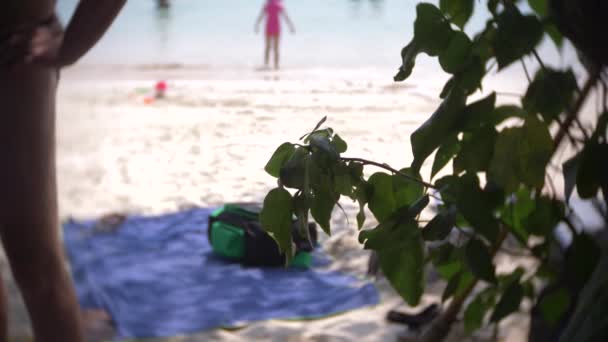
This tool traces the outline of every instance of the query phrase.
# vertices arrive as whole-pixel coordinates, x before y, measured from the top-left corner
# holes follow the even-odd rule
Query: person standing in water
[[[170,7],[170,3],[169,0],[157,0],[158,7],[161,8],[168,8]]]
[[[279,69],[279,60],[280,58],[279,47],[281,31],[281,26],[280,19],[283,18],[289,26],[291,33],[295,33],[295,29],[283,5],[281,0],[267,0],[265,5],[263,7],[255,25],[255,33],[259,32],[259,27],[263,19],[266,18],[265,39],[265,52],[264,56],[265,68],[269,68],[270,56],[271,49],[274,51],[274,65],[275,69]]]
[[[74,63],[95,45],[109,27],[127,0],[80,0],[75,12],[65,32],[55,13],[56,0],[8,0],[0,2],[0,161],[0,235],[9,263],[26,305],[36,342],[84,342],[83,320],[73,285],[65,265],[63,248],[59,238],[55,159],[55,98],[60,69]],[[0,341],[8,341],[6,295],[0,279]]]

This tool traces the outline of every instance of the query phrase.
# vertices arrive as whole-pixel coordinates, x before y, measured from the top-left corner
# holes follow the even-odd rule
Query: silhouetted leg
[[[265,67],[269,67],[270,52],[271,46],[271,41],[272,37],[265,35],[265,53],[264,57]]]
[[[21,291],[31,319],[36,342],[83,342],[79,316],[79,308],[71,280],[63,262],[63,250],[59,241],[55,165],[55,93],[58,73],[52,70],[33,66],[20,66],[11,71],[0,69],[0,159],[0,235],[16,281]]]
[[[280,60],[279,45],[280,36],[277,35],[277,36],[272,37],[273,48],[274,50],[274,55],[275,69],[279,69]]]

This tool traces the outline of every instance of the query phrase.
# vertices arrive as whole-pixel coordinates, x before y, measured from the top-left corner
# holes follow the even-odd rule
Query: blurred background
[[[228,202],[262,201],[267,191],[277,185],[262,169],[276,148],[285,141],[294,142],[326,115],[328,124],[350,144],[347,156],[366,158],[401,168],[412,163],[409,135],[431,115],[440,103],[439,92],[448,78],[435,59],[420,55],[412,77],[402,84],[391,80],[401,64],[400,51],[412,38],[417,0],[283,0],[283,4],[295,26],[296,34],[290,34],[284,24],[281,37],[281,70],[259,71],[263,63],[264,34],[254,34],[254,25],[265,0],[169,0],[169,6],[160,8],[155,0],[129,0],[114,25],[98,45],[75,66],[63,70],[58,95],[58,148],[57,157],[61,219],[92,218],[111,213],[159,214],[194,206],[215,206]],[[394,340],[402,328],[388,325],[383,319],[387,311],[403,302],[384,282],[379,285],[383,304],[323,320],[308,322],[259,322],[237,332],[207,332],[191,339],[195,341],[216,340],[244,341],[272,336],[278,341],[307,341]],[[336,212],[333,237],[323,237],[323,249],[334,258],[329,268],[365,275],[368,253],[361,250],[354,225],[357,206],[345,200],[346,218]],[[528,84],[521,65],[516,63],[498,76],[492,73],[474,99],[497,90],[499,103],[515,103]],[[576,54],[567,43],[560,51],[547,39],[539,51],[548,65],[563,66],[572,64]],[[500,333],[504,341],[525,341],[528,321],[521,315],[507,319]],[[22,312],[11,324],[13,331],[27,331],[27,319],[12,283],[11,304],[14,312]],[[59,17],[67,24],[78,0],[58,0]],[[477,12],[465,29],[469,33],[478,31],[488,17],[485,7]],[[433,284],[425,302],[438,301],[443,284]],[[527,261],[507,260],[502,266],[510,270]],[[527,59],[530,70],[537,70],[536,61]],[[423,166],[423,177],[428,178],[431,165]],[[578,78],[583,70],[573,63]],[[456,334],[454,341],[461,341],[465,336]]]

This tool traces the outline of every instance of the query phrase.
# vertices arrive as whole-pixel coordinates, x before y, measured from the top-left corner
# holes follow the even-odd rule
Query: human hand
[[[55,15],[51,20],[34,28],[29,41],[28,51],[23,62],[34,64],[38,64],[51,67],[59,67],[63,66],[61,62],[60,51],[63,43],[64,33],[63,27]]]

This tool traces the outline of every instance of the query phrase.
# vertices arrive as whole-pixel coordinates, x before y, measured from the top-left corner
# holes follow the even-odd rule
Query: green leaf
[[[304,186],[306,175],[306,164],[310,156],[306,149],[297,147],[291,156],[284,164],[279,173],[281,184],[290,188],[300,189]]]
[[[461,276],[460,282],[458,287],[455,293],[454,292],[454,296],[461,296],[466,294],[466,292],[470,286],[472,286],[475,281],[475,278],[472,273],[468,271],[464,271]]]
[[[493,92],[488,96],[480,100],[470,104],[463,110],[461,128],[463,131],[470,132],[478,130],[480,128],[488,125],[495,126],[494,114],[496,99],[496,93]]]
[[[596,129],[591,138],[591,141],[598,142],[600,142],[602,139],[605,143],[608,138],[608,112],[603,112],[599,117],[596,125]]]
[[[470,63],[462,70],[455,75],[455,80],[453,84],[453,88],[459,89],[467,95],[471,95],[476,91],[481,88],[481,82],[486,73],[484,62],[477,56],[470,59]]]
[[[360,203],[360,208],[358,213],[356,216],[358,227],[358,229],[362,229],[366,219],[366,217],[364,209],[364,205],[361,205]]]
[[[416,43],[415,38],[406,46],[401,50],[402,64],[399,69],[398,74],[394,76],[394,81],[399,82],[406,80],[412,73],[415,63],[417,57],[420,52]]]
[[[368,197],[367,192],[368,184],[362,181],[356,186],[355,192],[355,196],[357,201],[359,205],[359,213],[357,214],[357,218],[358,228],[361,229],[366,219],[365,210],[365,206],[368,202]]]
[[[339,154],[331,143],[328,137],[320,135],[313,134],[309,136],[310,142],[311,147],[315,148],[327,155],[331,161],[335,161],[339,159]]]
[[[546,167],[552,155],[553,141],[547,126],[534,116],[529,116],[523,127],[508,128],[499,133],[489,171],[489,178],[509,192],[515,192],[520,183],[539,189],[543,187]]]
[[[452,91],[455,87],[456,82],[456,78],[453,76],[446,82],[440,94],[440,98],[443,99],[445,99]]]
[[[506,317],[514,312],[518,311],[524,296],[524,292],[522,287],[520,283],[514,282],[506,289],[494,310],[491,317],[491,322],[499,322]]]
[[[392,217],[391,219],[387,219],[376,226],[375,228],[371,229],[362,230],[359,234],[358,238],[360,243],[363,244],[366,250],[379,250],[385,248],[393,243],[393,238],[399,222],[396,218]]]
[[[465,133],[463,137],[461,150],[454,160],[454,172],[457,174],[463,171],[474,172],[486,171],[489,167],[494,150],[494,146],[498,135],[494,127],[488,126],[470,134]]]
[[[412,306],[418,305],[424,289],[424,245],[417,225],[413,224],[402,224],[396,228],[397,233],[394,237],[393,242],[388,246],[378,251],[379,258],[382,271],[393,287],[408,304]]]
[[[265,167],[265,171],[272,176],[276,178],[279,178],[281,168],[293,154],[295,151],[295,146],[290,143],[284,143],[276,150],[271,158]]]
[[[459,260],[455,261],[436,266],[437,271],[443,279],[448,280],[456,274],[462,271],[463,269],[463,265]]]
[[[462,272],[459,272],[451,277],[446,286],[442,295],[442,302],[445,302],[455,294],[459,287],[462,276]]]
[[[440,146],[435,156],[434,162],[432,167],[431,178],[434,178],[436,174],[444,168],[449,162],[460,150],[460,146],[459,141],[456,135],[452,135]]]
[[[478,278],[486,281],[490,283],[495,283],[496,279],[495,270],[491,255],[484,243],[477,239],[471,239],[468,243],[465,250],[465,255],[467,264],[472,273]]]
[[[564,37],[555,24],[551,23],[552,24],[546,24],[545,29],[546,32],[549,36],[556,46],[556,47],[560,49],[563,47]]]
[[[451,38],[453,32],[449,23],[437,7],[428,3],[421,3],[416,6],[417,18],[414,24],[414,32],[416,44],[419,47],[418,50],[426,53],[431,56],[437,56],[446,48]]]
[[[394,174],[392,178],[393,185],[392,185],[395,202],[395,208],[399,208],[408,206],[417,201],[424,193],[424,186],[418,182],[413,181],[399,174]],[[407,168],[400,170],[400,172],[413,178],[422,181],[422,178],[419,173]]]
[[[486,314],[494,303],[494,288],[488,288],[481,292],[476,296],[474,300],[469,303],[464,312],[464,326],[466,334],[470,334],[478,330],[483,325],[483,321]]]
[[[472,43],[468,36],[463,31],[456,31],[452,36],[447,48],[439,54],[439,62],[445,72],[454,74],[462,70],[465,66],[471,55]]]
[[[351,174],[351,170],[346,164],[342,163],[335,164],[334,173],[334,185],[336,193],[347,196],[352,197],[353,195],[353,189],[355,182]]]
[[[460,248],[456,249],[451,243],[446,243],[436,248],[431,250],[431,259],[437,271],[443,279],[449,280],[456,274],[463,270],[463,264],[461,260],[463,256],[463,252]]]
[[[320,184],[313,186],[313,197],[311,205],[311,213],[316,222],[319,224],[326,234],[331,235],[330,222],[333,209],[340,196],[334,193],[330,178],[326,176],[321,178]]]
[[[380,222],[384,221],[387,218],[397,209],[396,203],[393,191],[393,176],[379,172],[374,174],[369,178],[368,182],[372,188],[372,193],[368,205],[369,209]]]
[[[564,268],[565,272],[565,280],[568,287],[569,288],[577,291],[583,288],[591,276],[596,267],[601,256],[601,251],[598,245],[590,235],[584,233],[575,236],[571,245],[567,250]]]
[[[425,195],[417,200],[417,201],[411,204],[411,206],[406,207],[407,211],[407,217],[411,219],[415,218],[416,217],[427,207],[430,202],[430,198],[429,195]]]
[[[446,239],[449,234],[455,225],[457,211],[455,207],[451,207],[447,210],[442,211],[433,218],[425,227],[422,231],[422,235],[425,241],[438,241]]]
[[[579,196],[584,199],[592,198],[596,196],[602,184],[606,182],[606,176],[608,173],[608,168],[606,156],[608,155],[608,144],[601,144],[593,142],[589,142],[585,147],[580,156],[580,162],[578,168],[576,177],[577,181],[576,183]]]
[[[449,16],[454,24],[462,29],[463,29],[466,24],[470,18],[473,12],[474,8],[474,0],[440,0],[440,9]]]
[[[348,167],[350,171],[351,177],[355,180],[361,180],[363,176],[363,164],[355,162],[348,162]]]
[[[547,294],[539,303],[539,307],[544,319],[548,322],[550,326],[555,327],[571,305],[571,301],[569,293],[563,288],[559,288]]]
[[[423,268],[424,264],[424,248],[420,233],[415,222],[411,219],[399,222],[400,221],[397,216],[387,220],[374,229],[362,231],[359,235],[359,240],[364,244],[366,249],[372,249],[377,250],[380,261],[381,269],[391,284],[397,291],[410,305],[417,305],[423,292],[424,282]]]
[[[513,235],[524,245],[526,245],[529,238],[530,232],[524,228],[524,222],[535,209],[535,200],[532,194],[528,188],[522,187],[514,194],[515,198],[512,204],[505,207],[501,215],[504,222],[511,226]]]
[[[508,128],[499,133],[496,143],[494,152],[489,171],[489,178],[501,186],[508,192],[512,192],[517,189],[521,181],[521,168],[518,154],[519,150],[518,145],[525,138],[523,128]]]
[[[306,134],[299,139],[302,140],[303,140],[311,134],[315,132],[320,128],[322,124],[326,122],[327,118],[327,116],[325,116],[317,123],[315,127],[311,132]]]
[[[524,119],[527,117],[527,113],[521,108],[517,106],[513,105],[503,105],[495,108],[492,114],[492,118],[491,123],[495,126],[510,118],[519,118]]]
[[[263,208],[260,214],[260,222],[263,229],[271,235],[278,245],[280,251],[285,254],[289,262],[293,256],[292,228],[292,218],[294,207],[292,196],[288,191],[282,188],[277,188],[270,191],[264,199]]]
[[[537,73],[533,81],[530,85],[522,101],[525,110],[530,113],[541,113],[547,122],[555,119],[564,111],[569,108],[574,98],[577,87],[577,82],[572,70],[564,71],[558,71],[550,69],[540,69]]]
[[[494,216],[494,204],[491,194],[480,189],[479,185],[479,181],[476,175],[472,174],[466,174],[459,180],[456,191],[456,204],[459,211],[472,226],[475,231],[485,237],[492,242],[496,241],[499,229],[498,224]]]
[[[499,284],[499,288],[505,290],[509,288],[512,284],[519,283],[521,279],[522,276],[524,275],[525,271],[522,267],[517,267],[514,271],[509,274],[501,274],[498,278]]]
[[[575,187],[577,180],[578,166],[579,168],[581,154],[580,153],[575,156],[564,163],[562,166],[564,181],[564,190],[565,198],[566,202],[569,202],[572,193]]]
[[[560,221],[565,217],[564,208],[562,202],[545,197],[538,197],[534,204],[534,210],[523,220],[523,224],[526,228],[526,230],[535,235],[550,238],[552,235],[554,230]]]
[[[457,125],[462,108],[464,107],[465,97],[460,91],[453,91],[443,102],[434,114],[420,127],[411,135],[411,142],[414,158],[412,165],[412,170],[419,171],[423,163],[430,154],[448,138],[452,136]]]
[[[520,170],[524,184],[540,189],[543,188],[546,168],[553,154],[553,141],[547,125],[539,120],[534,116],[527,118],[523,127],[524,131],[524,138],[520,143],[518,147],[518,153],[520,158]]]
[[[333,137],[332,141],[331,143],[334,148],[334,150],[341,154],[347,151],[347,143],[337,134],[336,133]]]
[[[528,0],[528,3],[530,7],[531,8],[541,17],[546,17],[548,13],[548,0]]]
[[[489,12],[495,14],[497,10],[498,5],[500,1],[501,0],[488,0],[487,5]]]
[[[489,60],[495,56],[492,44],[496,33],[496,28],[493,24],[493,20],[488,20],[486,27],[482,32],[475,36],[473,46],[473,54],[481,59],[481,61],[485,62]]]
[[[459,191],[460,185],[460,177],[452,175],[448,175],[439,179],[435,182],[435,186],[440,189],[441,198],[445,204],[454,204],[458,202]]]
[[[532,52],[535,47],[540,43],[544,32],[543,27],[541,23],[535,15],[523,16],[515,6],[509,6],[496,18],[497,28],[496,34],[493,45],[499,69],[503,69],[515,61]]]

